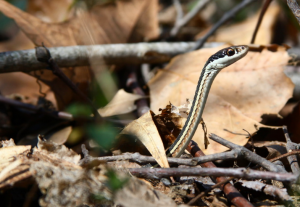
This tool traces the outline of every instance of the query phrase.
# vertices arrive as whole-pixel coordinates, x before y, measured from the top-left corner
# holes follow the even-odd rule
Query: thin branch
[[[181,42],[173,43],[162,42],[158,43],[147,43],[125,44],[92,45],[90,46],[77,46],[57,47],[49,48],[52,57],[60,67],[90,66],[90,59],[103,58],[106,64],[123,64],[121,65],[130,64],[153,63],[164,63],[169,61],[173,56],[184,53],[188,51],[195,46],[195,42]],[[34,49],[30,50],[26,50],[5,52],[0,53],[0,73],[17,72],[29,72],[35,70],[43,69],[47,68],[47,64],[38,61],[36,58]],[[224,43],[207,43],[205,47],[214,47],[222,45]]]
[[[298,150],[296,151],[294,151],[288,152],[277,157],[271,159],[268,161],[273,162],[279,160],[280,160],[289,156],[294,155],[299,155],[300,153],[300,151]]]
[[[296,18],[300,26],[300,8],[296,0],[287,0],[287,4],[292,12]]]
[[[196,46],[192,49],[194,50],[202,48],[202,47],[206,41],[211,35],[215,33],[217,29],[230,19],[235,16],[238,12],[249,4],[254,2],[257,0],[245,0],[243,1],[228,12],[224,14],[222,18],[210,29],[210,31],[197,41]]]
[[[269,185],[256,181],[247,181],[241,180],[237,182],[239,183],[244,187],[255,190],[259,192],[263,192],[267,195],[269,195],[280,198],[282,201],[287,202],[291,202],[292,200],[292,199],[288,194],[286,189],[281,189],[275,186]]]
[[[245,198],[244,198],[242,194],[230,183],[226,183],[226,184],[221,185],[221,188],[227,197],[229,201],[237,207],[247,207],[254,206]],[[188,145],[187,150],[195,157],[200,157],[205,156],[205,155],[195,142],[191,141],[192,142]],[[207,162],[200,165],[203,167],[210,168],[215,168],[216,166],[211,162]],[[225,177],[217,177],[213,179],[215,179],[217,183],[223,182],[228,179]]]
[[[183,11],[182,7],[180,3],[180,0],[173,0],[173,4],[176,10],[176,20],[175,25],[182,19],[184,14]]]
[[[145,156],[138,153],[125,153],[121,155],[114,156],[94,157],[90,156],[86,156],[86,149],[85,147],[83,148],[82,146],[82,150],[85,156],[80,162],[81,166],[83,164],[88,164],[86,163],[95,161],[106,162],[111,162],[121,160],[127,160],[135,162],[140,164],[151,163],[157,163],[155,159],[153,157],[149,156]],[[192,159],[188,159],[176,158],[168,157],[168,162],[171,164],[185,165],[192,166],[196,166],[198,162],[198,160],[194,158]]]
[[[250,43],[253,44],[254,44],[255,39],[259,28],[261,24],[263,17],[269,6],[272,1],[273,0],[266,0],[260,13],[259,18],[256,25],[255,29],[253,33],[252,38]]]
[[[132,70],[128,76],[129,76],[127,80],[126,85],[127,87],[131,88],[132,92],[135,94],[137,94],[145,97],[146,95],[145,93],[139,85],[137,78],[136,70],[135,69],[132,69]],[[144,114],[150,110],[148,103],[146,99],[140,99],[135,102],[135,103],[137,107],[137,111],[138,117],[140,117]],[[133,68],[133,66],[131,67]]]
[[[199,11],[210,1],[208,0],[198,0],[198,2],[191,11],[187,14],[181,19],[176,19],[176,21],[175,25],[172,29],[170,33],[170,36],[173,37],[177,36],[177,35],[181,28],[187,24],[195,15],[199,13]],[[178,0],[173,0],[176,1]],[[178,18],[178,13],[177,16]]]
[[[263,171],[252,170],[244,168],[236,168],[232,169],[228,168],[224,169],[225,168],[129,168],[130,173],[135,176],[145,178],[151,179],[155,179],[166,178],[172,176],[213,176],[211,177],[220,176],[224,177],[228,176],[237,178],[250,179],[258,179],[271,180],[275,180],[283,182],[295,183],[298,176],[290,173],[283,173]]]
[[[0,103],[6,104],[20,108],[27,109],[25,110],[31,111],[35,113],[42,113],[47,115],[53,117],[61,119],[70,121],[73,120],[73,115],[66,112],[56,111],[52,110],[48,110],[44,108],[39,107],[29,104],[18,101],[1,96],[0,97]]]
[[[159,63],[166,63],[174,56],[187,52],[195,46],[197,42],[178,42],[172,43],[163,42],[159,43],[147,43],[125,44],[96,45],[88,46],[79,46],[57,47],[49,48],[50,53],[60,67],[90,66],[90,59],[103,58],[105,63],[118,65],[119,64],[125,65],[126,64]],[[34,48],[31,50],[25,50],[5,52],[0,53],[0,73],[17,72],[28,72],[47,68],[47,64],[37,61]],[[300,48],[292,48],[287,51],[291,57],[290,64],[300,63]],[[219,43],[213,42],[211,43],[205,43],[204,48],[210,48],[220,46],[225,43]]]
[[[261,166],[270,171],[277,172],[282,172],[282,169],[278,167],[274,164],[262,157],[252,152],[244,147],[237,145],[214,134],[210,134],[209,137],[216,142],[217,142],[231,149],[237,150],[239,151],[235,151],[240,154],[240,156],[260,166]]]
[[[96,106],[93,103],[84,93],[79,90],[76,86],[62,71],[59,67],[56,62],[52,57],[51,54],[48,49],[44,46],[42,47],[36,47],[36,56],[38,61],[45,63],[47,63],[51,69],[53,73],[54,74],[64,82],[72,91],[88,104],[90,105],[93,111],[93,113],[95,117],[98,121],[102,120],[102,118],[98,111]]]
[[[189,201],[187,205],[192,205],[198,200],[209,192],[213,189],[218,188],[234,179],[234,177],[231,177],[227,179],[212,186],[206,190],[202,192],[190,201]]]
[[[292,156],[288,156],[287,158],[289,162],[293,173],[298,175],[300,173],[299,164],[298,166],[297,156],[295,155],[290,155]],[[289,152],[295,149],[295,146],[291,140],[288,133],[287,128],[286,126],[281,127],[283,128],[284,135],[286,139],[286,146],[287,152]]]

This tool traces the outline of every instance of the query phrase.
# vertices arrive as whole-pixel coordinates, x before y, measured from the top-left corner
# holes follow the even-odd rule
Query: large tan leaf
[[[256,131],[255,125],[262,127],[260,123],[262,114],[277,114],[287,101],[292,95],[293,85],[289,78],[287,78],[283,72],[284,68],[288,61],[289,57],[284,48],[278,48],[278,52],[272,52],[265,49],[261,52],[249,52],[247,56],[220,72],[212,86],[204,112],[203,117],[208,129],[208,133],[214,133],[235,143],[242,145],[248,141],[244,136],[234,134],[224,130],[245,134],[244,129],[252,133]],[[159,72],[149,83],[151,95],[151,109],[156,111],[160,108],[162,108],[170,102],[175,105],[179,106],[186,102],[187,97],[192,100],[194,95],[199,76],[203,66],[209,57],[221,48],[214,48],[210,49],[203,49],[175,57],[167,67]],[[199,127],[193,139],[202,147],[203,145],[203,130]],[[211,144],[205,153],[213,153],[225,150],[226,148],[215,144]]]
[[[121,134],[129,134],[136,136],[144,145],[156,160],[162,168],[163,167],[169,167],[169,165],[166,156],[164,147],[161,141],[161,139],[155,124],[154,124],[150,110],[138,119],[133,121],[122,130]]]

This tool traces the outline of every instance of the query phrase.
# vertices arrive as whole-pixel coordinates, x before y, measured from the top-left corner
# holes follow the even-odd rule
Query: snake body
[[[214,79],[219,72],[224,68],[230,65],[244,57],[247,53],[249,49],[248,46],[242,45],[238,46],[233,46],[225,48],[219,51],[210,57],[207,61],[202,70],[198,83],[194,97],[191,109],[186,122],[180,133],[175,141],[168,150],[168,154],[172,154],[173,157],[179,157],[184,151],[191,140],[200,122],[206,102],[208,95],[210,89]]]

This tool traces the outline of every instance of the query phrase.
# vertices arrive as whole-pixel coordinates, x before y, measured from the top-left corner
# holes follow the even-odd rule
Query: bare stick
[[[244,187],[255,190],[260,192],[261,191],[268,195],[269,195],[280,198],[283,201],[287,202],[291,202],[292,200],[292,199],[288,194],[286,189],[281,189],[275,186],[269,185],[256,181],[247,181],[241,180],[237,182],[239,183]]]
[[[299,169],[298,160],[297,162],[297,157],[296,155],[292,155],[288,157],[287,158],[289,162],[293,173],[298,175],[300,170]],[[284,135],[286,139],[286,146],[287,152],[289,152],[296,148],[295,147],[289,136],[287,129],[287,127],[285,126],[281,127],[283,128]]]
[[[130,73],[128,78],[126,84],[127,87],[131,88],[131,89],[134,94],[138,94],[143,96],[147,96],[146,95],[142,89],[139,85],[137,78],[136,70],[134,68]],[[139,118],[141,116],[150,110],[148,103],[146,99],[140,99],[135,102],[135,103],[137,107],[137,112]]]
[[[228,12],[224,14],[222,18],[212,27],[208,33],[198,40],[197,41],[196,46],[192,49],[194,50],[202,48],[202,47],[206,41],[211,35],[215,33],[217,29],[230,19],[236,15],[237,13],[238,12],[249,4],[257,0],[243,0],[242,2]]]
[[[300,26],[300,8],[296,0],[287,0],[287,4],[292,12],[296,18]]]
[[[255,29],[252,36],[251,43],[252,44],[254,43],[257,33],[262,21],[263,17],[269,6],[272,1],[273,0],[266,0],[260,13],[259,18],[256,25]]]
[[[62,71],[58,66],[56,63],[56,62],[51,56],[51,54],[48,49],[44,46],[42,47],[37,47],[36,50],[36,56],[38,60],[38,61],[43,62],[48,64],[54,74],[59,78],[76,94],[83,100],[90,105],[93,110],[93,113],[95,117],[98,121],[103,119],[102,118],[97,109],[97,108],[88,97],[79,90],[75,85]]]
[[[226,184],[221,185],[221,188],[227,197],[229,201],[238,207],[248,207],[253,206],[248,200],[244,198],[240,192],[230,183],[226,183]],[[187,149],[192,155],[196,157],[201,157],[206,155],[202,152],[202,151],[198,146],[198,145],[192,143],[196,143],[192,141],[188,146]],[[206,162],[201,165],[202,167],[211,168],[215,168],[216,166],[211,162]],[[215,179],[217,183],[223,182],[228,178],[224,177],[216,177]]]
[[[165,178],[172,176],[214,176],[212,177],[219,176],[223,176],[223,177],[227,176],[246,179],[254,179],[275,180],[285,182],[295,183],[297,180],[297,175],[289,173],[282,173],[263,171],[252,170],[244,168],[236,168],[232,169],[226,168],[227,169],[222,168],[218,168],[213,168],[129,168],[130,173],[135,176],[140,177],[152,179],[156,179]]]
[[[233,179],[235,178],[233,177],[231,177],[227,179],[214,185],[208,189],[202,192],[190,201],[189,201],[188,205],[192,205],[199,199],[205,195],[213,189],[218,188],[225,184],[229,182]]]
[[[182,19],[184,14],[183,15],[183,10],[179,0],[173,0],[173,4],[176,10],[176,20],[175,25]]]
[[[268,161],[272,162],[285,158],[292,155],[299,155],[300,153],[300,151],[298,150],[296,151],[294,151],[288,152],[284,154],[274,158],[273,158]]]
[[[66,112],[63,112],[59,111],[49,110],[39,107],[30,104],[22,103],[22,102],[11,99],[1,96],[0,97],[0,103],[7,104],[13,106],[18,107],[31,111],[35,113],[39,112],[40,113],[46,114],[46,115],[61,119],[68,120],[70,121],[73,120],[73,115]]]
[[[175,25],[172,29],[170,33],[170,36],[173,37],[177,36],[177,35],[181,28],[187,24],[204,6],[210,1],[208,0],[198,0],[198,2],[191,11],[182,18],[183,19],[176,19],[176,21]],[[178,14],[177,13],[177,18],[178,18]]]
[[[214,134],[210,134],[209,137],[213,140],[231,149],[235,149],[236,151],[238,148],[239,153],[246,159],[260,166],[261,166],[270,171],[277,172],[282,172],[282,169],[278,167],[274,164],[262,157],[258,155],[243,147],[230,142]]]
[[[106,64],[115,64],[115,65],[150,63],[164,63],[169,61],[173,56],[184,53],[188,51],[195,46],[195,42],[181,42],[173,43],[162,42],[158,43],[147,43],[125,44],[92,45],[88,46],[77,46],[59,47],[49,48],[52,57],[56,62],[59,67],[90,66],[90,59],[94,60],[95,59],[103,58]],[[34,49],[30,50],[26,50],[5,52],[0,53],[0,73],[17,72],[29,72],[34,70],[45,69],[47,64],[38,61],[36,58]],[[224,43],[207,43],[205,47],[214,47],[222,45]]]

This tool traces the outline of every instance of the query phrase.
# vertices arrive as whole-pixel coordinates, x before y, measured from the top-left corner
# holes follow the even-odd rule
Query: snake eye
[[[228,49],[227,52],[226,52],[228,56],[231,56],[235,54],[235,51],[232,49]]]

